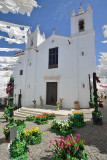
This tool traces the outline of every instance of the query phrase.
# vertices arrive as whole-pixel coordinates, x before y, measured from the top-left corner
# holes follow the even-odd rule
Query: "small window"
[[[81,55],[84,56],[84,52],[82,52]]]
[[[20,70],[20,75],[23,75],[23,70]]]
[[[31,67],[31,62],[29,64]]]
[[[30,46],[33,46],[33,40],[30,40]]]
[[[85,83],[82,83],[82,88],[85,88]]]
[[[84,25],[84,20],[80,20],[78,24],[79,28],[79,32],[81,32],[85,30]]]
[[[58,68],[58,47],[50,49],[49,50],[49,69],[52,68]]]

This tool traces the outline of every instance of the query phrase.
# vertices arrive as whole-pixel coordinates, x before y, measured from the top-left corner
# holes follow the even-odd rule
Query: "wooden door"
[[[47,105],[56,105],[57,97],[57,82],[47,82],[47,89],[46,102]]]

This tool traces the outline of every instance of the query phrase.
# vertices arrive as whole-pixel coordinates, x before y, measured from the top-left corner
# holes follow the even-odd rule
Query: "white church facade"
[[[21,90],[22,98],[22,107],[28,107],[33,106],[33,100],[36,100],[36,104],[40,106],[40,96],[42,96],[44,105],[55,105],[59,98],[63,98],[63,108],[74,108],[74,101],[79,101],[80,108],[89,108],[89,85],[88,74],[91,74],[96,71],[95,50],[95,33],[93,27],[93,11],[88,4],[86,12],[80,7],[78,15],[75,15],[75,11],[73,10],[71,18],[71,37],[67,37],[56,35],[54,34],[47,39],[45,39],[45,34],[41,35],[38,25],[34,33],[28,33],[28,40],[24,54],[21,55],[14,69],[13,76],[15,79],[15,87],[14,91],[15,97],[15,103],[18,103],[18,99]]]

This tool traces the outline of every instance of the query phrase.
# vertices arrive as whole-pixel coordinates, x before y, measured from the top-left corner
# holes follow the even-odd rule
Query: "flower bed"
[[[28,145],[32,145],[37,144],[42,142],[42,135],[36,126],[35,130],[33,127],[31,130],[26,129],[28,130],[24,130],[21,136],[21,139],[24,139]]]
[[[59,142],[56,138],[55,141],[55,143],[52,143],[52,141],[49,142],[51,143],[49,147],[50,148],[51,148],[53,144],[54,148],[55,149],[50,149],[55,153],[55,157],[54,160],[88,160],[88,157],[86,153],[84,148],[84,144],[85,140],[80,140],[79,138],[79,134],[77,134],[76,137],[75,137],[68,135],[66,140],[63,139],[65,139],[64,137],[64,135],[60,141]]]
[[[57,118],[56,117],[54,113],[43,113],[44,117],[45,115],[49,121],[50,120]]]
[[[48,124],[48,121],[46,116],[36,116],[35,119],[35,123],[39,124],[37,125]]]
[[[69,122],[73,122],[73,126],[79,128],[80,128],[86,125],[86,123],[84,121],[84,117],[83,112],[74,112],[73,116],[68,117]]]
[[[33,116],[29,115],[31,116],[26,116],[26,121],[34,121],[35,117],[33,114]]]
[[[67,135],[71,133],[74,133],[75,131],[73,127],[72,128],[72,123],[69,123],[68,120],[54,120],[51,124],[51,131],[58,133],[58,134],[66,136]]]
[[[10,158],[10,160],[28,160],[27,156],[27,152],[24,153],[24,154],[15,158]]]

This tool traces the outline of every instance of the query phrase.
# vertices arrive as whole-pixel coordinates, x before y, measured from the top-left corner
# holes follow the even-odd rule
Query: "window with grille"
[[[58,68],[58,47],[50,49],[49,50],[49,68],[48,66],[49,69],[54,68]]]
[[[20,75],[23,75],[23,70],[20,70]]]
[[[80,20],[78,24],[79,28],[79,32],[81,32],[85,30],[84,24],[84,20]]]

